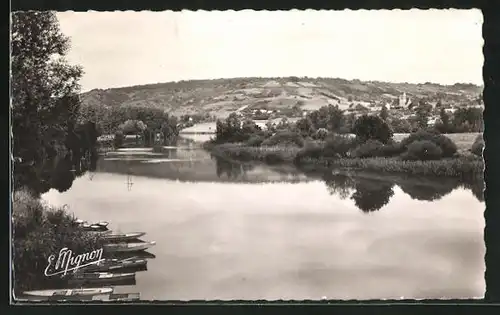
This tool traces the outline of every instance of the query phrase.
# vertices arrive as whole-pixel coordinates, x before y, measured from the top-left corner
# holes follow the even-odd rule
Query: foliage
[[[248,146],[256,146],[256,147],[261,145],[263,141],[267,138],[265,134],[256,134],[252,136],[244,143]]]
[[[314,139],[319,140],[326,140],[326,139],[328,135],[328,130],[325,129],[325,128],[321,128],[317,130],[316,131],[313,136]]]
[[[308,114],[306,118],[310,120],[312,124],[312,131],[320,128],[324,128],[330,131],[338,131],[344,124],[344,119],[343,112],[338,106],[328,105],[329,106],[324,106],[319,109]]]
[[[61,284],[60,279],[45,276],[44,272],[47,265],[47,260],[50,255],[57,254],[62,248],[67,247],[75,253],[84,253],[101,248],[102,244],[98,236],[84,232],[74,225],[75,219],[62,208],[55,209],[43,204],[37,198],[26,191],[18,191],[14,194],[13,203],[13,258],[14,286],[16,292],[56,287]]]
[[[390,124],[391,130],[396,133],[408,133],[412,131],[413,127],[411,123],[406,119],[402,119],[394,117],[390,120]]]
[[[215,140],[217,143],[234,142],[240,142],[248,140],[252,135],[261,131],[261,128],[257,125],[251,120],[247,120],[242,123],[236,113],[232,113],[224,121],[220,120],[217,120],[216,125],[216,136]]]
[[[339,135],[330,135],[323,143],[319,145],[315,143],[310,143],[298,152],[294,160],[294,164],[301,164],[305,160],[310,159],[333,158],[337,158],[348,157],[350,151],[356,147],[357,143],[356,139],[347,136]]]
[[[298,132],[304,137],[310,136],[311,135],[315,133],[316,129],[314,125],[312,120],[308,117],[306,117],[299,119],[295,124],[295,126]],[[321,128],[322,130],[326,130],[325,128]]]
[[[73,133],[78,122],[79,96],[79,87],[78,82],[83,72],[79,66],[69,65],[64,58],[69,48],[69,39],[60,32],[58,21],[54,12],[42,11],[12,12],[12,52],[11,56],[12,76],[12,118],[13,140],[13,155],[21,159],[23,164],[31,166],[31,171],[35,173],[49,156],[65,147],[68,134]],[[20,168],[14,168],[14,176],[18,178]]]
[[[420,102],[420,103],[415,109],[417,124],[419,128],[427,128],[428,124],[429,116],[431,115],[432,107],[432,106],[428,104],[423,101]]]
[[[147,125],[145,125],[143,121],[139,120],[134,120],[130,119],[119,125],[118,129],[124,134],[135,134],[143,132],[147,129]]]
[[[484,127],[483,122],[483,114],[481,108],[468,107],[470,108],[460,108],[455,111],[453,117],[453,131],[458,133],[465,132],[482,132]]]
[[[379,115],[380,117],[383,121],[387,121],[388,117],[389,116],[387,107],[385,105],[383,106],[382,107],[381,111]]]
[[[364,142],[371,139],[373,140],[377,140],[383,143],[388,143],[391,138],[392,140],[393,133],[388,124],[381,119],[380,117],[374,116],[363,115],[356,120],[354,124],[352,132],[358,137],[361,142]]]
[[[485,144],[484,142],[483,135],[481,134],[477,136],[473,144],[472,143],[471,152],[474,154],[482,157],[483,153],[483,149]]]
[[[408,146],[407,151],[403,154],[402,158],[405,160],[420,160],[424,161],[429,160],[437,160],[441,158],[443,154],[443,150],[433,142],[428,140],[418,140],[413,142]]]
[[[292,146],[303,147],[304,145],[304,140],[302,136],[298,133],[293,131],[278,131],[278,132],[269,138],[262,142],[261,146],[273,146],[277,145],[282,146]]]
[[[291,162],[299,151],[300,149],[295,146],[287,147],[288,146],[274,147],[250,147],[235,143],[225,143],[212,146],[210,149],[212,154],[219,157],[239,161],[259,161],[269,163]]]
[[[440,134],[438,131],[429,129],[430,130],[420,130],[416,132],[411,134],[405,138],[401,142],[401,147],[407,149],[410,144],[416,141],[421,141],[426,140],[434,143],[441,149],[443,157],[451,157],[456,154],[457,150],[456,144],[449,138],[444,135]]]
[[[362,143],[362,144],[352,151],[351,156],[354,157],[360,158],[381,156],[382,148],[384,145],[383,143],[377,140],[369,140],[364,143]]]

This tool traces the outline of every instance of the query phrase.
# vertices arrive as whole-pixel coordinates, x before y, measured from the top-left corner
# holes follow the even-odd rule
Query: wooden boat
[[[110,294],[94,296],[92,298],[93,301],[106,301],[121,302],[132,301],[136,301],[140,300],[140,293],[113,293],[111,294]]]
[[[97,264],[84,267],[83,272],[100,272],[117,271],[125,269],[136,269],[147,268],[147,259],[139,259],[132,257],[128,259],[114,259],[110,258],[103,261]]]
[[[84,223],[80,225],[81,228],[86,231],[105,231],[109,229],[105,226],[100,225],[96,224],[94,224]]]
[[[149,248],[155,245],[156,244],[155,240],[150,242],[126,243],[118,243],[106,244],[103,246],[105,251],[114,252],[126,252],[141,251]]]
[[[51,297],[57,296],[57,297],[80,296],[87,296],[103,294],[109,294],[114,292],[113,288],[108,288],[89,288],[67,289],[43,290],[27,291],[23,293],[24,295],[42,297]]]
[[[140,237],[145,235],[147,233],[143,232],[132,232],[128,233],[121,234],[121,233],[112,234],[108,234],[104,236],[104,240],[107,241],[125,241],[139,238]]]
[[[155,259],[156,257],[157,256],[151,253],[146,250],[142,250],[144,251],[128,252],[116,252],[108,253],[108,257],[111,258],[120,260],[137,259]]]
[[[94,223],[89,223],[86,221],[80,219],[76,219],[78,220],[75,220],[75,223],[79,225],[94,225],[103,227],[107,227],[109,224],[109,222],[105,221],[101,221]]]
[[[94,273],[78,273],[74,274],[72,278],[69,279],[68,283],[76,283],[74,282],[82,283],[80,282],[87,283],[98,283],[103,282],[107,283],[123,281],[130,280],[135,280],[135,273],[117,273],[97,272]]]

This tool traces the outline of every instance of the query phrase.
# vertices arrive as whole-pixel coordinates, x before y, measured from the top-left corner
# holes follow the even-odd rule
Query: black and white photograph
[[[483,88],[483,15],[479,9],[388,10],[190,11],[12,11],[10,41],[12,198],[11,217],[11,301],[17,303],[179,301],[207,300],[242,301],[481,299],[485,295]]]

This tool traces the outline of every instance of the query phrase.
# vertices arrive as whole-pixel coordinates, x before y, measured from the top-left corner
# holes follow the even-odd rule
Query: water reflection
[[[221,178],[226,177],[229,179],[233,179],[246,178],[246,173],[254,169],[254,165],[237,163],[211,155],[211,157],[215,162],[216,171],[217,177]]]
[[[325,183],[330,194],[335,195],[341,199],[351,198],[357,207],[364,212],[369,212],[376,211],[380,209],[389,202],[394,193],[393,187],[397,185],[405,193],[415,200],[424,201],[436,201],[451,193],[455,189],[462,188],[469,189],[480,202],[484,202],[484,181],[480,178],[470,181],[463,181],[453,178],[432,178],[412,177],[401,175],[361,174],[337,173],[329,171],[319,174],[310,173],[307,175],[321,178]]]
[[[42,194],[47,192],[51,189],[55,189],[60,192],[68,191],[71,187],[74,180],[89,171],[95,171],[97,167],[98,156],[96,152],[92,152],[79,159],[75,159],[70,153],[63,156],[53,156],[47,159],[39,169],[27,166],[15,166],[22,169],[20,181],[22,181],[24,185],[38,194]]]
[[[307,180],[323,180],[330,194],[342,199],[349,199],[364,213],[378,211],[390,202],[395,193],[394,186],[398,186],[403,192],[415,200],[424,201],[437,201],[458,188],[468,189],[480,202],[484,201],[484,183],[482,179],[466,182],[452,178],[441,178],[413,177],[403,174],[399,175],[374,173],[354,173],[337,171],[319,172],[302,172],[296,169],[272,167],[235,162],[211,155],[192,141],[183,141],[174,146],[167,146],[155,148],[136,149],[114,152],[103,157],[99,162],[96,154],[90,154],[77,162],[69,155],[48,161],[36,185],[41,194],[53,188],[63,193],[70,189],[75,178],[87,172],[97,171],[127,175],[127,189],[132,189],[132,176],[163,178],[171,180],[190,181],[227,181],[256,183],[281,181],[296,182]]]

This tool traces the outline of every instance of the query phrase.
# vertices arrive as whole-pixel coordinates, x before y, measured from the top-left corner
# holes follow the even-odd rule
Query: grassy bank
[[[12,209],[13,251],[13,276],[14,288],[16,295],[28,290],[57,288],[64,283],[59,277],[46,277],[44,272],[47,265],[49,256],[58,254],[61,249],[67,247],[77,255],[101,248],[101,240],[95,235],[83,231],[75,225],[75,218],[63,208],[53,208],[41,202],[39,198],[24,190],[14,192]]]
[[[429,161],[407,161],[396,158],[391,158],[377,157],[375,158],[359,158],[319,159],[304,159],[299,166],[306,170],[326,168],[336,168],[340,169],[374,171],[389,173],[404,173],[410,175],[445,177],[476,178],[483,176],[484,162],[478,158],[474,158],[460,157]]]
[[[205,148],[209,150],[214,155],[232,160],[247,162],[250,161],[257,161],[270,164],[287,163],[292,163],[300,149],[300,148],[292,146],[255,147],[249,146],[245,146],[244,144],[234,143],[224,143],[226,144],[212,145],[206,145]]]
[[[410,161],[402,159],[398,157],[377,157],[361,158],[339,157],[302,158],[299,163],[295,158],[301,149],[296,147],[282,147],[278,146],[272,147],[252,147],[241,144],[221,144],[219,145],[207,145],[206,148],[213,154],[223,158],[247,162],[248,161],[257,161],[270,164],[285,163],[295,164],[298,168],[308,171],[329,169],[358,170],[372,171],[390,173],[403,173],[412,175],[446,177],[469,178],[478,178],[483,177],[484,163],[481,157],[470,155],[461,155],[454,157],[444,159],[423,161],[419,160]]]

